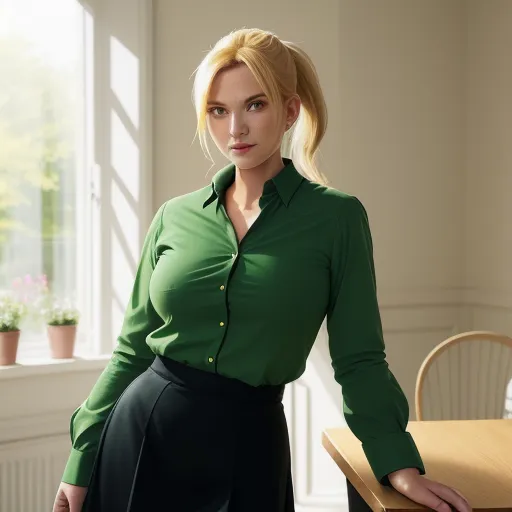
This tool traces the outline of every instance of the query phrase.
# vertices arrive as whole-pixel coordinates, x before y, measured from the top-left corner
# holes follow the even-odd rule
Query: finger
[[[430,489],[436,494],[443,500],[447,503],[455,508],[457,512],[471,512],[471,508],[469,504],[462,495],[453,489],[437,482],[430,481]]]
[[[60,490],[55,499],[53,512],[67,512],[71,509],[69,509],[69,504],[67,498],[63,492],[61,491]]]
[[[469,505],[469,502],[466,497],[461,494],[457,489],[453,488],[449,487],[462,498],[465,500],[468,505]]]
[[[451,512],[450,507],[443,499],[435,493],[431,487],[433,482],[424,477],[420,480],[418,485],[411,485],[406,488],[398,489],[401,493],[413,501],[417,503],[425,506],[432,510],[439,512]]]

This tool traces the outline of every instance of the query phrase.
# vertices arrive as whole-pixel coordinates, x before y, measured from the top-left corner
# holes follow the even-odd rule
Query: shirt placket
[[[228,299],[229,286],[239,260],[243,255],[243,248],[247,240],[263,221],[264,217],[268,212],[268,206],[272,198],[272,196],[266,188],[261,198],[259,204],[261,211],[254,223],[250,227],[240,243],[238,241],[235,229],[227,213],[224,205],[223,198],[218,197],[218,208],[221,213],[223,222],[225,223],[226,233],[231,245],[233,251],[228,257],[231,265],[225,282],[219,285],[220,292],[224,294],[224,318],[219,319],[219,328],[223,329],[222,337],[219,344],[216,355],[209,355],[207,360],[210,365],[214,364],[215,372],[218,373],[218,359],[225,342],[226,337],[228,330],[230,313]]]

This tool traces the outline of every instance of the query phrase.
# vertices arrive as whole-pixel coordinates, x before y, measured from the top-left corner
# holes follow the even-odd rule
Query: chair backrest
[[[448,338],[433,349],[425,359],[417,375],[415,398],[416,419],[420,421],[425,420],[494,419],[512,419],[512,338],[498,333],[486,331],[471,331]]]

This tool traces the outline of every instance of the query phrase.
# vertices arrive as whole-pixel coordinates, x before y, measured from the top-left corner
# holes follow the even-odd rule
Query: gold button
[[[224,326],[224,322],[220,322],[220,325],[221,327]]]
[[[210,357],[208,359],[209,364],[210,362],[211,364],[214,360],[214,358]]]
[[[224,290],[225,288],[224,284],[223,286],[222,284],[220,287],[220,290]]]

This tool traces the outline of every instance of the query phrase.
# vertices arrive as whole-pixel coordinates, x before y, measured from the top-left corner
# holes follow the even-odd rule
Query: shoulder
[[[156,216],[160,216],[163,223],[168,219],[176,217],[174,216],[187,210],[192,209],[196,210],[199,204],[201,205],[210,197],[212,190],[211,184],[203,187],[181,195],[171,198],[167,200],[159,206]]]
[[[363,215],[366,216],[366,210],[360,199],[356,196],[330,186],[321,184],[313,181],[304,180],[303,187],[303,193],[305,198],[314,206],[319,208],[330,216],[337,217],[342,217]]]

